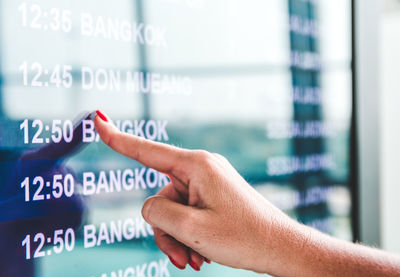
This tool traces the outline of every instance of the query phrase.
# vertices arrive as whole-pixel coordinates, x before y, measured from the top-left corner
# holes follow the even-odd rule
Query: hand
[[[295,259],[295,253],[282,253],[284,248],[294,245],[301,247],[302,237],[298,240],[286,240],[288,234],[293,234],[297,228],[296,223],[290,219],[253,189],[238,173],[224,157],[201,150],[188,150],[122,133],[101,113],[95,119],[95,126],[102,140],[114,150],[143,164],[169,176],[171,183],[166,186],[156,195],[147,199],[142,210],[143,217],[154,228],[156,245],[167,255],[176,266],[182,269],[189,263],[194,269],[199,270],[205,260],[210,259],[218,263],[236,268],[250,269],[257,272],[282,273],[291,259]]]

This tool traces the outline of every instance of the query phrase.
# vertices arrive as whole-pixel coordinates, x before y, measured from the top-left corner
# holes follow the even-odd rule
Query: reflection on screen
[[[107,112],[121,131],[154,140],[193,149],[204,149],[226,156],[251,185],[278,207],[297,220],[340,238],[352,240],[349,174],[351,103],[352,96],[351,45],[351,0],[246,0],[122,0],[108,1],[2,0],[0,4],[0,64],[1,68],[0,107],[0,143],[1,159],[0,208],[0,276],[183,276],[194,272],[177,270],[157,248],[154,242],[152,228],[142,219],[140,211],[144,200],[170,182],[166,176],[115,153],[102,143],[95,131],[91,111],[101,109]],[[253,276],[257,274],[223,267],[214,263],[203,267],[197,276]]]

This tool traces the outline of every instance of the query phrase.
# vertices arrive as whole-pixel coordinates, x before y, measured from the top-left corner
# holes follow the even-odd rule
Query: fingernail
[[[206,258],[205,258],[205,262],[209,264],[212,262],[208,259]]]
[[[100,110],[96,110],[97,115],[103,120],[103,121],[108,122],[107,118],[106,117]]]
[[[200,271],[200,268],[197,264],[190,260],[189,265],[196,271]]]
[[[173,265],[177,267],[177,268],[182,270],[185,269],[186,266],[182,266],[178,264],[177,263],[171,256],[168,256],[168,257]]]

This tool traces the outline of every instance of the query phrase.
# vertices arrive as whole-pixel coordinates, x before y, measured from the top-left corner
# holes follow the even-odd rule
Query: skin
[[[376,249],[335,239],[291,219],[269,202],[248,184],[224,157],[201,150],[191,150],[179,148],[162,143],[150,141],[133,135],[122,133],[112,124],[109,118],[105,116],[106,121],[96,115],[95,126],[103,141],[114,150],[143,164],[169,176],[171,182],[156,195],[147,199],[142,207],[142,216],[154,228],[156,244],[180,269],[189,264],[196,269],[200,269],[206,259],[231,267],[245,269],[277,276],[400,276],[400,258]]]

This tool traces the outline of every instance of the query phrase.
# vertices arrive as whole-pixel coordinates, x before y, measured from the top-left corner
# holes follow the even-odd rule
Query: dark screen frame
[[[352,206],[351,210],[353,242],[358,242],[360,239],[360,228],[359,209],[360,205],[359,192],[359,167],[358,152],[357,109],[357,73],[356,40],[356,5],[355,0],[351,0],[351,44],[352,42],[351,50],[352,60],[351,64],[352,76],[352,109],[351,116],[350,139],[350,147],[349,156],[350,166],[349,185],[351,192],[351,198]]]

